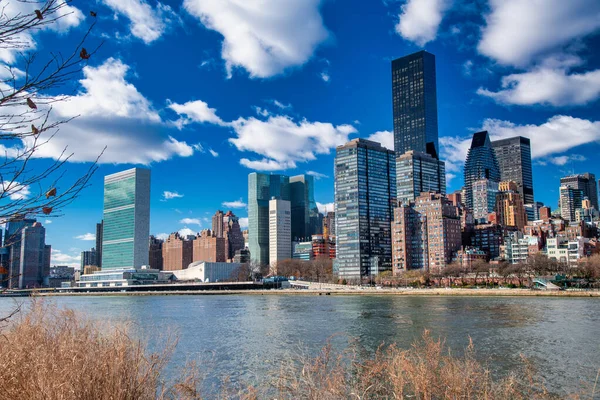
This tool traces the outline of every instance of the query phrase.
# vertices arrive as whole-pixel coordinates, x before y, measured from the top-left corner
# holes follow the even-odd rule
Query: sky
[[[79,266],[79,253],[94,246],[95,224],[102,219],[103,176],[136,166],[151,168],[151,233],[162,237],[173,231],[194,232],[211,227],[210,218],[218,209],[233,211],[247,225],[247,175],[254,171],[292,175],[307,173],[315,176],[315,197],[321,208],[332,208],[334,186],[333,163],[336,146],[356,137],[375,139],[392,148],[391,60],[424,49],[436,55],[439,134],[442,159],[446,161],[448,192],[462,188],[462,168],[473,132],[484,129],[495,139],[521,135],[531,138],[535,198],[553,207],[557,206],[559,179],[566,174],[588,172],[600,174],[596,164],[600,137],[600,3],[596,0],[407,0],[74,0],[62,11],[66,16],[56,25],[26,37],[41,61],[52,52],[68,53],[81,39],[91,24],[97,22],[85,44],[90,50],[102,45],[73,79],[51,93],[65,95],[65,101],[54,104],[52,119],[74,118],[37,152],[32,168],[43,171],[66,146],[73,155],[64,168],[63,187],[78,178],[106,147],[89,187],[56,218],[40,218],[47,229],[47,242],[53,246],[52,264]],[[0,64],[19,68],[19,57],[15,50],[0,50]],[[31,6],[13,3],[7,13]]]

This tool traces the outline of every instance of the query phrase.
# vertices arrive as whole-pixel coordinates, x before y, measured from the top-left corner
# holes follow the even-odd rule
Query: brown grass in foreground
[[[315,357],[302,358],[282,364],[281,368],[273,372],[271,380],[254,386],[228,386],[226,378],[218,394],[203,395],[201,369],[194,365],[188,365],[181,375],[182,380],[166,384],[163,380],[165,367],[174,344],[168,346],[159,354],[149,354],[144,343],[130,336],[125,328],[92,322],[69,311],[35,304],[31,311],[20,315],[0,331],[0,399],[108,399],[112,400],[234,398],[249,400],[266,398],[327,400],[344,399],[546,399],[551,397],[536,379],[525,361],[521,372],[500,380],[494,379],[486,368],[475,359],[472,344],[467,348],[462,356],[453,356],[441,340],[435,340],[428,332],[409,349],[401,349],[395,346],[383,347],[369,357],[360,357],[353,351],[336,352],[330,343]]]

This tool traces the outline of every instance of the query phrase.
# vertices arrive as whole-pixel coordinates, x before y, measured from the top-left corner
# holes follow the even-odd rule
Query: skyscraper
[[[487,179],[481,179],[473,182],[472,186],[473,208],[472,206],[473,217],[477,223],[486,223],[488,220],[488,215],[494,211],[496,204],[496,198],[499,188],[498,182]]]
[[[534,204],[534,199],[532,169],[530,138],[518,136],[491,142],[499,165],[501,178],[502,181],[514,181],[517,185],[517,191],[521,196],[525,204]]]
[[[596,179],[594,174],[589,173],[585,172],[587,173],[573,175],[564,177],[560,179],[561,186],[566,186],[570,187],[574,189],[579,189],[583,191],[583,196],[588,198],[595,209],[598,209],[598,195]]]
[[[385,149],[378,143],[362,139],[356,139],[336,148],[335,169],[335,229],[337,236],[337,256],[333,271],[340,277],[354,280],[369,276],[374,276],[382,271],[391,269],[391,224],[396,198],[395,156],[393,151]]]
[[[150,236],[149,241],[149,265],[151,269],[163,270],[163,259],[162,252],[163,240],[159,239],[154,236]]]
[[[416,199],[423,192],[430,192],[446,194],[445,163],[427,154],[410,150],[396,158],[396,174],[397,200],[404,204],[408,204]]]
[[[93,248],[89,250],[81,252],[80,267],[80,271],[83,273],[85,265],[86,266],[97,266],[97,251]]]
[[[394,147],[397,157],[410,150],[426,153],[437,159],[439,158],[436,82],[435,55],[424,51],[420,51],[392,61],[392,87],[393,105]]]
[[[310,239],[310,236],[319,232],[321,228],[317,226],[319,221],[318,210],[314,197],[314,177],[309,175],[300,175],[290,177],[289,181],[290,185],[290,191],[292,231],[291,234],[292,240],[301,240]]]
[[[4,241],[3,245],[6,250],[8,276],[10,279],[7,286],[15,288],[19,286],[19,279],[21,264],[22,232],[26,227],[30,227],[37,221],[34,219],[23,219],[17,218],[7,223],[4,233]]]
[[[24,288],[39,287],[44,284],[44,279],[49,277],[50,263],[50,254],[51,248],[45,244],[45,229],[40,222],[34,222],[31,226],[27,226],[22,229],[21,236],[21,240],[18,277],[18,288],[22,289]]]
[[[229,260],[233,260],[236,252],[245,248],[244,238],[239,224],[239,218],[231,211],[227,211],[223,218],[224,229],[223,227],[225,242],[225,257]]]
[[[271,175],[253,172],[248,175],[248,224],[249,248],[252,260],[262,265],[269,265],[269,201],[274,197],[284,200],[290,200],[290,190],[289,177],[275,174]]]
[[[183,238],[177,232],[169,235],[162,245],[163,271],[170,271],[179,270],[187,268],[192,261],[193,253],[193,245],[191,240],[187,240]]]
[[[574,187],[566,185],[561,185],[559,192],[560,192],[560,199],[559,197],[560,205],[561,217],[568,221],[576,221],[576,210],[582,207],[582,202],[584,198],[584,193],[583,189],[574,188]]]
[[[103,221],[100,221],[102,222],[96,224],[96,248],[95,246],[96,254],[96,264],[101,270],[102,266],[102,248],[103,226]]]
[[[474,209],[473,190],[474,183],[479,180],[486,179],[497,184],[501,181],[501,176],[499,166],[493,149],[487,131],[482,131],[474,134],[464,167],[465,201],[466,207],[472,210]]]
[[[527,218],[522,198],[518,191],[518,185],[512,181],[502,181],[499,185],[499,191],[496,197],[496,210],[498,222],[501,225],[506,227],[511,226],[523,229],[527,222]]]
[[[291,230],[292,225],[291,214],[291,202],[287,200],[283,200],[273,197],[269,202],[269,258],[271,267],[276,270],[277,262],[292,258],[292,253]]]
[[[218,210],[212,218],[212,231],[214,235],[215,236],[221,238],[224,236],[224,215],[223,211],[219,210]]]
[[[106,176],[104,180],[104,208],[102,250],[102,270],[128,268],[140,268],[149,263],[149,241],[150,209],[150,170],[137,168],[124,171]]]

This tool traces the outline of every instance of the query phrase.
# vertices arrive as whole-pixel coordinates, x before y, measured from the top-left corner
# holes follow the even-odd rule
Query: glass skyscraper
[[[311,235],[320,233],[319,212],[314,197],[314,177],[309,175],[300,175],[290,177],[289,181],[290,185],[291,207],[291,234],[292,240],[297,241],[310,240]]]
[[[104,180],[104,207],[102,247],[102,270],[129,268],[138,268],[149,264],[149,236],[150,214],[150,170],[137,168],[124,171],[106,176]]]
[[[502,181],[514,181],[517,185],[517,191],[522,197],[525,204],[533,204],[534,200],[531,153],[530,139],[525,137],[520,136],[490,142],[493,148],[498,162]]]
[[[259,173],[250,173],[248,176],[248,225],[249,247],[251,259],[261,265],[269,265],[269,202],[273,196],[278,199],[290,201],[290,177],[276,174],[271,175]]]
[[[397,200],[406,205],[415,200],[423,192],[432,192],[446,195],[445,163],[427,154],[413,151],[408,151],[396,159],[396,172]]]
[[[560,181],[561,186],[567,186],[572,188],[581,190],[584,197],[587,197],[590,201],[592,206],[598,211],[598,194],[596,180],[595,175],[590,173],[584,173],[582,174],[572,175],[561,178]]]
[[[396,158],[410,150],[426,153],[437,159],[439,158],[436,82],[435,55],[424,51],[420,51],[392,61],[392,84],[394,143]]]
[[[335,162],[335,229],[337,236],[337,254],[333,270],[340,278],[356,280],[368,276],[374,276],[382,271],[391,269],[391,225],[396,198],[395,155],[393,151],[385,149],[378,143],[362,139],[355,139],[342,146],[337,146]]]
[[[470,210],[474,210],[474,202],[473,189],[475,182],[485,179],[497,185],[501,179],[500,169],[487,131],[482,131],[474,134],[464,167],[465,204]]]

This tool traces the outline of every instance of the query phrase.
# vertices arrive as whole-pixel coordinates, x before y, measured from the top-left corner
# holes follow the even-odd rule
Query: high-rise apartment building
[[[309,240],[312,234],[320,233],[321,228],[320,224],[319,213],[314,197],[314,177],[309,175],[299,175],[290,177],[289,181],[290,185],[290,191],[292,230],[292,240]]]
[[[148,263],[149,251],[150,201],[150,169],[134,168],[107,176],[104,180],[104,208],[102,246],[102,270],[129,268],[140,268]]]
[[[397,158],[409,150],[430,154],[435,159],[439,159],[436,81],[435,55],[424,51],[420,51],[392,61],[392,86],[393,108],[394,146]]]
[[[225,246],[225,256],[227,260],[233,260],[234,257],[237,251],[245,248],[244,238],[239,223],[239,219],[232,211],[228,211],[223,218]]]
[[[595,209],[599,209],[598,206],[598,195],[597,184],[596,179],[594,174],[588,173],[583,173],[564,177],[560,179],[561,186],[567,186],[572,188],[582,190],[583,196],[588,198]]]
[[[80,267],[80,271],[83,272],[85,266],[97,266],[97,252],[94,247],[93,249],[81,252]]]
[[[582,201],[584,198],[584,190],[565,185],[561,185],[559,192],[560,192],[560,209],[562,218],[568,221],[576,221],[576,210],[582,207]]]
[[[493,149],[487,131],[482,131],[474,134],[464,167],[465,198],[463,199],[467,208],[474,210],[473,186],[475,182],[486,179],[497,184],[501,181],[500,169]]]
[[[95,248],[96,252],[96,264],[101,270],[102,266],[102,249],[103,227],[103,221],[100,221],[102,222],[96,224],[96,240],[95,238],[96,246]]]
[[[430,192],[446,194],[445,163],[427,154],[410,150],[396,158],[396,173],[397,201],[403,204],[408,204],[413,201],[424,192]]]
[[[40,222],[36,222],[29,226],[25,226],[21,232],[19,266],[18,275],[13,277],[13,282],[18,281],[18,286],[12,286],[13,288],[17,287],[21,289],[37,287],[41,287],[49,276],[50,272],[50,256],[51,248],[45,242],[45,229]]]
[[[187,240],[183,238],[177,233],[172,233],[164,242],[162,246],[163,268],[164,271],[170,271],[186,269],[192,261],[192,257],[193,249],[191,240]]]
[[[220,238],[224,237],[224,212],[220,210],[218,210],[212,218],[212,231],[214,235],[215,236]]]
[[[499,191],[496,196],[496,205],[495,209],[497,214],[497,220],[500,225],[520,228],[522,230],[527,223],[527,219],[525,209],[521,195],[518,192],[518,186],[516,182],[510,181],[502,181],[499,185]]]
[[[291,201],[273,198],[269,202],[269,258],[271,267],[276,270],[277,263],[283,260],[292,258],[291,225],[292,227],[291,212]]]
[[[460,249],[462,244],[461,221],[457,207],[441,194],[429,193],[422,193],[413,203],[402,203],[399,207],[394,209],[394,219],[392,225],[392,257],[393,273],[397,274],[402,271],[413,269],[429,270],[434,269],[443,269],[452,259],[453,253]]]
[[[205,262],[226,262],[225,245],[225,237],[216,237],[216,233],[206,229],[201,232],[193,241],[193,249],[192,262],[204,261]]]
[[[269,202],[272,197],[290,201],[290,190],[289,177],[275,174],[250,173],[248,177],[248,232],[249,248],[252,260],[261,265],[269,265]]]
[[[519,136],[490,142],[493,148],[499,165],[501,178],[502,181],[512,181],[516,183],[517,187],[517,193],[520,194],[525,204],[534,204],[534,198],[531,153],[531,146],[529,138]]]
[[[334,236],[336,235],[335,228],[335,212],[331,211],[329,211],[324,215],[323,222],[323,227],[322,229],[323,235]]]
[[[496,204],[496,197],[499,190],[498,182],[487,179],[481,179],[473,182],[472,187],[473,208],[472,209],[473,217],[476,223],[486,223],[488,220],[488,215],[494,211]]]
[[[362,139],[356,139],[336,148],[335,169],[335,223],[337,255],[333,271],[341,278],[357,280],[363,277],[374,276],[382,271],[391,269],[391,224],[396,197],[395,154],[378,143]]]
[[[149,265],[151,269],[163,270],[163,257],[162,252],[163,240],[159,239],[154,236],[150,236],[149,241]]]

